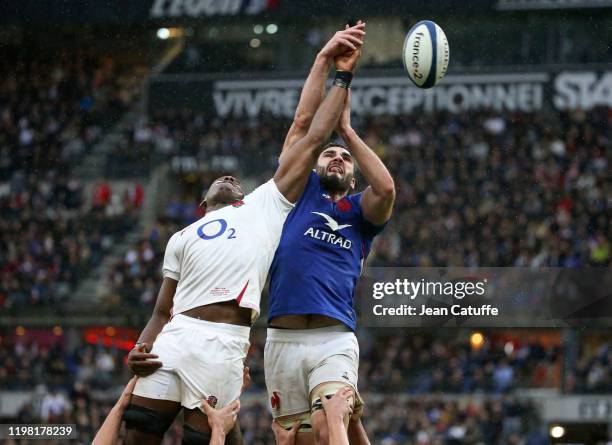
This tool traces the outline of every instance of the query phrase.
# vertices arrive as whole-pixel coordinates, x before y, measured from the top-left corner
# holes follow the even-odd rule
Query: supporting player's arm
[[[274,180],[279,191],[291,202],[296,202],[303,191],[308,179],[308,175],[315,164],[318,156],[322,150],[324,144],[337,124],[347,98],[348,88],[346,84],[343,86],[333,85],[329,91],[325,99],[318,109],[315,115],[306,135],[287,149],[280,164],[274,176]],[[361,52],[357,50],[345,55],[337,57],[335,61],[338,71],[344,71],[353,72]]]
[[[159,356],[148,353],[157,336],[161,331],[163,327],[170,319],[174,296],[178,282],[171,278],[165,277],[163,281],[160,289],[152,316],[140,335],[137,344],[128,355],[128,365],[134,373],[140,376],[146,376],[151,374],[163,365],[160,361],[151,361]]]
[[[361,39],[365,34],[365,24],[361,22],[351,28],[347,26],[344,30],[336,32],[316,56],[315,61],[305,82],[295,114],[293,122],[286,137],[279,160],[283,158],[288,148],[306,135],[316,112],[325,97],[325,84],[330,69],[336,56],[348,50],[355,50],[363,44]]]
[[[236,399],[235,401],[223,408],[217,410],[213,408],[205,401],[202,402],[202,409],[207,416],[210,427],[212,432],[211,436],[210,445],[223,445],[226,441],[227,436],[227,443],[237,443],[232,441],[230,436],[232,431],[236,430],[236,426],[237,416],[240,409],[240,402]],[[241,435],[239,444],[242,442]]]
[[[329,439],[329,445],[349,445],[348,437],[344,422],[345,416],[353,414],[349,399],[352,395],[352,388],[346,387],[338,390],[334,396],[329,399],[322,397],[321,399],[325,412],[328,429]]]
[[[91,445],[113,445],[117,443],[118,438],[124,412],[129,403],[131,395],[135,385],[137,377],[135,375],[127,384],[118,400],[109,413],[93,440]]]
[[[362,173],[369,185],[363,193],[361,199],[361,205],[364,217],[368,221],[377,225],[383,224],[390,219],[395,198],[395,187],[393,179],[385,165],[372,149],[363,141],[351,126],[350,121],[350,96],[342,115],[337,130],[351,152],[360,168]]]

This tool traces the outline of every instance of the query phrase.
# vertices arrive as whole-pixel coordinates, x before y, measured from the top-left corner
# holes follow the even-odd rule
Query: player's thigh
[[[307,347],[296,342],[290,342],[283,339],[271,340],[269,332],[264,352],[265,380],[273,417],[275,419],[291,420],[295,421],[299,417],[307,416],[310,411],[308,380],[308,365],[307,361],[308,351]]]
[[[327,430],[327,424],[325,418],[323,405],[321,400],[324,398],[328,399],[332,397],[340,390],[346,387],[350,388],[352,392],[348,399],[349,404],[352,410],[354,410],[356,406],[363,403],[356,389],[351,385],[341,381],[334,381],[330,382],[324,382],[318,385],[312,390],[310,395],[311,405],[311,419],[313,430],[316,436],[319,431]],[[344,420],[345,427],[348,427],[348,423],[350,419],[350,413],[344,416]]]
[[[316,445],[329,445],[329,437],[326,416],[324,410],[318,410],[311,413],[311,420],[312,430],[311,434],[312,438],[312,443]]]
[[[160,400],[134,395],[132,395],[130,403],[124,415],[126,422],[126,434],[124,442],[125,445],[157,445],[161,443],[165,432],[170,426],[181,409],[180,403],[168,400]]]
[[[212,433],[208,422],[206,414],[202,412],[199,408],[193,409],[184,409],[184,423],[190,426],[197,431],[208,434]]]
[[[199,409],[203,401],[207,401],[213,408],[222,408],[230,404],[240,396],[243,380],[244,362],[249,346],[248,328],[241,326],[228,325],[220,323],[213,323],[195,319],[191,320],[180,319],[187,325],[190,336],[185,339],[184,345],[185,351],[180,364],[175,371],[180,378],[182,406],[190,410]]]
[[[306,437],[312,433],[311,416],[310,411],[305,411],[300,413],[287,415],[283,415],[274,419],[282,428],[289,430],[297,423],[301,424],[298,430],[298,437],[301,433]],[[303,440],[305,443],[307,440],[305,437]],[[311,439],[310,443],[313,441]]]
[[[295,443],[297,445],[314,445],[315,443],[314,435],[312,431],[308,431],[310,432],[298,432]]]

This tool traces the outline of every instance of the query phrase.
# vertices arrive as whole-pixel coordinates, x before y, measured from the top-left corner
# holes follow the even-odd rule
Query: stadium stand
[[[15,49],[7,52],[0,63],[2,78],[0,82],[0,178],[3,182],[0,198],[0,307],[8,313],[16,313],[29,306],[56,304],[62,302],[87,271],[98,264],[114,240],[121,237],[135,222],[135,208],[129,200],[115,193],[103,181],[95,188],[91,197],[83,180],[72,174],[73,166],[121,115],[133,101],[136,79],[136,67],[118,67],[110,57],[83,50],[58,54],[46,53],[38,56]]]
[[[558,376],[546,381],[537,381],[538,368],[559,361],[559,352],[539,344],[526,344],[509,355],[502,350],[485,345],[481,349],[473,350],[463,341],[448,341],[432,334],[416,333],[412,335],[392,336],[363,328],[360,334],[361,354],[361,381],[368,382],[366,394],[367,404],[366,426],[377,443],[461,443],[467,441],[490,443],[544,443],[533,403],[513,396],[515,388],[559,385]],[[49,331],[47,339],[5,331],[0,334],[0,390],[20,390],[35,388],[33,396],[18,409],[18,419],[55,423],[76,423],[84,441],[91,439],[113,403],[118,381],[127,381],[129,374],[125,361],[126,351],[117,347],[86,343],[82,332],[61,332],[59,336]],[[245,397],[242,413],[242,425],[245,430],[247,443],[270,443],[272,436],[263,380],[263,349],[265,334],[264,330],[254,330],[248,362],[253,383]],[[610,342],[600,344],[593,356],[585,355],[576,366],[575,375],[585,376],[583,381],[593,382],[596,374],[609,385],[612,363],[608,358]],[[180,418],[165,440],[167,444],[180,443]],[[602,385],[589,387],[594,391],[609,391],[609,386]],[[452,399],[452,394],[470,394],[469,401],[464,398]],[[504,376],[505,367],[514,378],[509,382]],[[482,370],[480,379],[474,374],[474,370]],[[572,390],[583,390],[579,383]]]
[[[16,413],[2,422],[37,423],[76,423],[81,444],[89,443],[130,375],[124,358],[134,339],[118,341],[114,334],[91,338],[81,326],[50,327],[73,316],[63,305],[85,278],[103,283],[103,306],[88,305],[89,316],[127,314],[133,334],[142,327],[143,314],[150,315],[161,281],[161,262],[170,235],[203,215],[198,205],[202,191],[218,173],[234,172],[251,185],[261,183],[272,175],[290,121],[274,116],[219,118],[210,110],[156,106],[135,111],[136,92],[143,78],[124,53],[121,62],[95,49],[71,49],[58,38],[60,52],[4,44],[0,68],[0,316],[5,323],[0,329],[0,397],[20,397]],[[536,113],[485,110],[390,116],[354,116],[353,125],[392,169],[398,192],[394,219],[376,241],[368,266],[427,266],[610,267],[609,176],[612,116],[611,107],[556,112],[545,107]],[[361,350],[360,381],[367,404],[364,422],[373,444],[491,444],[542,445],[549,442],[540,402],[552,396],[593,397],[608,403],[612,387],[612,340],[607,332],[593,341],[585,331],[572,340],[545,341],[537,332],[508,349],[508,343],[493,341],[489,330],[481,347],[471,345],[468,330],[449,333],[405,329],[384,332],[365,328],[358,333]],[[583,14],[533,15],[518,45],[508,45],[508,38],[492,39],[493,34],[511,35],[525,20],[516,13],[499,20],[451,14],[445,27],[452,39],[453,68],[460,72],[523,64],[608,63],[612,58],[608,12],[586,18]],[[300,45],[288,45],[283,35],[260,35],[264,47],[257,53],[244,51],[253,33],[252,16],[243,23],[219,25],[229,41],[214,40],[211,27],[201,31],[191,22],[183,28],[180,16],[172,32],[195,32],[201,41],[187,41],[165,73],[209,76],[214,71],[246,71],[244,79],[280,69],[299,69],[302,76],[327,32],[323,23],[305,22],[294,26]],[[255,328],[247,361],[253,384],[243,399],[241,418],[246,444],[273,444],[263,370],[264,329]],[[143,218],[145,189],[140,184],[118,187],[116,180],[146,179],[161,171],[167,195]],[[75,169],[111,129],[120,135],[102,155],[105,163],[92,178],[75,175]],[[396,69],[402,64],[382,32],[383,58],[373,51],[365,55],[363,68]],[[126,41],[133,35],[148,45],[152,29],[88,27],[89,42],[116,31]],[[393,23],[401,38],[413,18],[387,17],[375,27]],[[183,425],[179,417],[164,439],[164,445],[179,445]],[[44,329],[26,325],[32,310],[47,314]],[[118,130],[114,125],[130,111],[138,117]],[[112,250],[117,259],[102,268]],[[594,30],[604,36],[593,43]]]

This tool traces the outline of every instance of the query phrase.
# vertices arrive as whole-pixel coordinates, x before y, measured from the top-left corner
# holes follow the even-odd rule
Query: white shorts
[[[153,399],[174,401],[189,409],[200,407],[202,401],[207,400],[214,406],[219,408],[227,405],[239,397],[242,388],[244,361],[249,348],[249,327],[210,322],[183,315],[177,314],[165,325],[153,344],[152,353],[158,355],[163,366],[149,376],[138,379],[132,394]]]
[[[321,383],[332,382],[345,382],[357,392],[359,353],[359,345],[354,333],[343,326],[333,326],[324,328],[303,330],[268,329],[264,354],[265,378],[273,417],[275,418],[310,412],[310,392]]]

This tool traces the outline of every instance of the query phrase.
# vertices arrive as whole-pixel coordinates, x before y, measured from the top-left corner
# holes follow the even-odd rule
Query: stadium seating
[[[72,169],[107,128],[121,116],[132,99],[130,72],[118,69],[110,58],[94,53],[68,51],[59,55],[47,53],[43,56],[8,50],[0,64],[0,115],[0,178],[2,185],[0,192],[0,308],[8,313],[18,313],[27,307],[61,303],[89,269],[99,264],[108,247],[135,222],[133,207],[129,201],[115,195],[102,181],[94,188],[95,196],[89,196],[84,181],[72,175]]]

